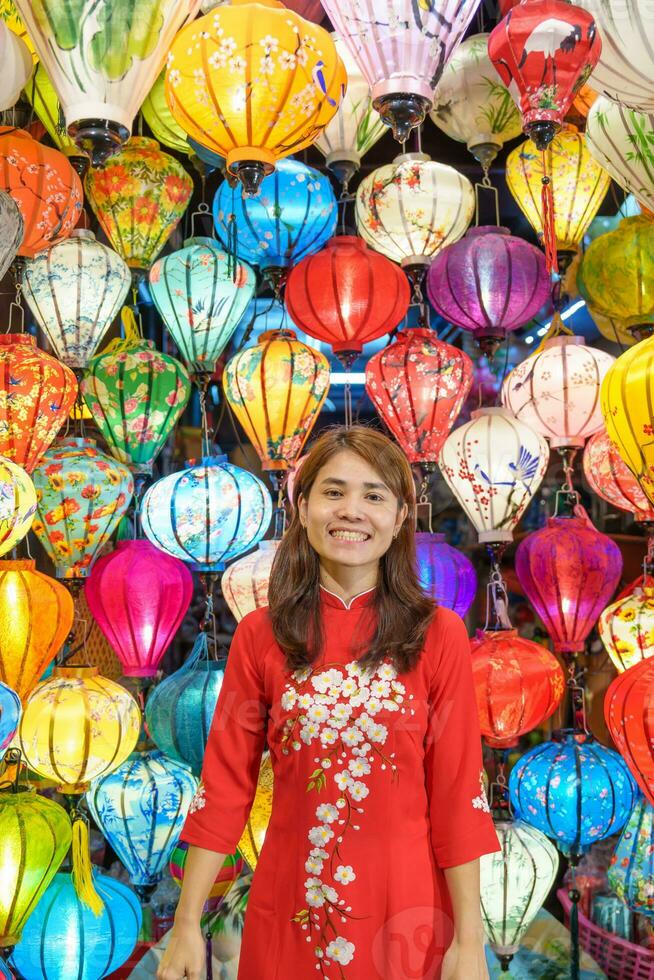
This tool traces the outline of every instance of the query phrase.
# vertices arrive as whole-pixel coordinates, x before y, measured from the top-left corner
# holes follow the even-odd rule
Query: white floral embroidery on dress
[[[480,809],[487,813],[491,813],[484,785],[483,770],[480,773],[480,794],[476,796],[472,799],[472,806],[476,809]]]
[[[188,815],[192,814],[206,806],[205,788],[202,782],[200,782],[197,790],[193,797],[189,806]]]

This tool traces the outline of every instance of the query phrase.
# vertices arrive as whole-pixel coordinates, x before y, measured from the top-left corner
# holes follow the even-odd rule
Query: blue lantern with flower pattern
[[[644,796],[640,796],[635,805],[624,827],[611,861],[607,876],[611,890],[633,911],[654,917],[654,809]]]
[[[12,740],[18,726],[21,714],[21,702],[17,693],[11,688],[0,681],[0,751],[4,751]]]

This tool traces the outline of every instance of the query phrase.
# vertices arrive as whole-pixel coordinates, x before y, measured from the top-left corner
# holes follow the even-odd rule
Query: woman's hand
[[[160,962],[156,974],[157,980],[199,980],[204,974],[206,963],[206,944],[199,924],[175,923],[170,934],[168,945]]]
[[[483,941],[463,943],[455,938],[444,955],[441,970],[441,980],[489,980],[489,976],[484,949]]]

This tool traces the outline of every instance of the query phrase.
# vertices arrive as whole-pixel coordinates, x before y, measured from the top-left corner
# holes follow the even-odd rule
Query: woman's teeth
[[[364,541],[368,539],[370,535],[360,532],[350,532],[337,530],[339,531],[331,531],[330,534],[333,537],[344,540],[359,541]]]

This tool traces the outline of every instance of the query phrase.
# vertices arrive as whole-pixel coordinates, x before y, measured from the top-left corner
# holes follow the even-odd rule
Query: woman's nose
[[[362,515],[360,502],[356,498],[348,497],[344,497],[339,500],[338,514],[340,518],[351,520],[357,520],[361,519]]]

